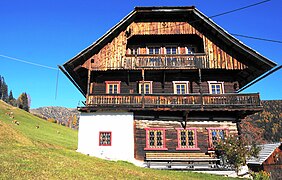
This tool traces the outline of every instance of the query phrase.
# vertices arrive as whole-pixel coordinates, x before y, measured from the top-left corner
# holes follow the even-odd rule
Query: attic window
[[[148,54],[160,54],[160,47],[148,47]]]

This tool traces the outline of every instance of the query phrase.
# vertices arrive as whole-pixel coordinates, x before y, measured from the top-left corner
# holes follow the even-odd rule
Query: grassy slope
[[[50,123],[21,110],[10,106],[0,100],[0,179],[106,179],[181,179],[227,179],[223,177],[197,173],[156,170],[137,167],[127,162],[117,162],[107,161],[77,153],[75,151],[77,143],[77,132],[65,127]],[[12,119],[5,113],[13,111],[15,119],[20,122],[19,126],[12,123]],[[38,124],[39,129],[35,129]]]

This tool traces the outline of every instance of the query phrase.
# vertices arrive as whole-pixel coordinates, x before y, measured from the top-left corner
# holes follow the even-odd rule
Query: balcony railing
[[[109,64],[108,63],[107,68],[114,69],[139,69],[143,68],[148,69],[185,69],[210,68],[209,62],[206,56],[206,54],[202,53],[196,53],[198,54],[184,55],[175,55],[177,54],[169,55],[160,54],[154,55],[143,54],[133,55],[127,55],[118,62],[120,63],[114,62],[113,63],[115,64]]]
[[[113,108],[128,109],[152,109],[165,108],[169,110],[187,110],[191,109],[198,110],[204,109],[217,110],[223,109],[234,110],[260,108],[261,106],[259,95],[258,92],[254,94],[202,94],[204,95],[196,94],[179,95],[173,94],[146,94],[142,96],[141,94],[108,94],[90,95],[88,96],[87,105],[89,107],[94,107],[98,109],[102,109],[105,108],[109,109]]]

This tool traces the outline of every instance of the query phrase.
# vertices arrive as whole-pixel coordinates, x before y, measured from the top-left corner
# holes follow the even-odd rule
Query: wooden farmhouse
[[[180,164],[186,163],[194,165],[204,163],[208,164],[217,163],[218,159],[211,154],[217,143],[229,135],[236,135],[240,133],[239,124],[242,118],[246,116],[262,110],[259,93],[238,94],[237,91],[277,65],[235,38],[194,7],[190,7],[137,7],[99,39],[67,62],[61,68],[69,79],[86,98],[85,107],[77,107],[81,113],[79,125],[78,146],[78,152],[112,160],[123,160],[131,162],[144,161],[154,164],[153,161]]]

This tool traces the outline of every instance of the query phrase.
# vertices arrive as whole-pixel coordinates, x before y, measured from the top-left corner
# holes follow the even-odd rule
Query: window
[[[227,135],[227,130],[229,129],[221,128],[207,128],[208,132],[209,140],[209,149],[214,149],[221,140],[224,140]]]
[[[197,133],[196,128],[189,128],[185,129],[177,129],[178,144],[178,148],[177,146],[176,150],[199,150],[197,143]]]
[[[138,48],[136,47],[132,48],[130,48],[130,54],[135,55],[139,54]]]
[[[177,47],[166,47],[166,54],[177,54]]]
[[[186,54],[192,54],[196,53],[196,47],[188,46],[190,47],[186,47]]]
[[[99,132],[99,146],[111,146],[111,142],[112,134],[111,132]]]
[[[188,81],[173,81],[174,94],[188,94]]]
[[[107,81],[105,82],[106,84],[106,93],[109,94],[116,94],[120,93],[120,81]]]
[[[224,83],[222,82],[212,81],[208,81],[209,86],[209,90],[210,94],[223,94],[224,92]]]
[[[141,95],[144,91],[144,94],[151,94],[152,92],[152,81],[144,81],[144,85],[142,89],[142,84],[143,84],[141,80],[139,83],[139,92]]]
[[[161,128],[145,128],[146,132],[146,148],[143,149],[146,150],[167,150],[166,146],[165,145],[165,129]]]
[[[148,54],[160,54],[160,47],[148,47]]]

